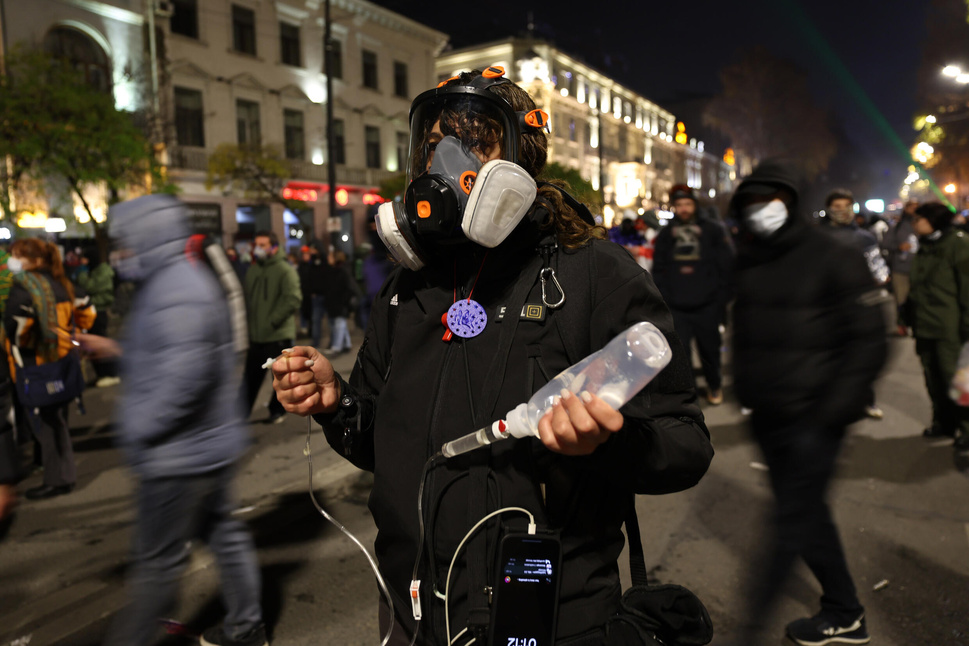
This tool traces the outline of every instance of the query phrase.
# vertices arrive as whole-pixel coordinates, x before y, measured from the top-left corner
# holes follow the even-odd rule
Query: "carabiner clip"
[[[542,291],[542,299],[544,304],[550,309],[556,309],[562,306],[566,299],[565,293],[556,277],[554,269],[550,267],[546,267],[541,270],[540,275]],[[553,283],[560,295],[560,299],[554,303],[549,303],[547,296],[546,285],[548,280],[547,276],[550,276]]]

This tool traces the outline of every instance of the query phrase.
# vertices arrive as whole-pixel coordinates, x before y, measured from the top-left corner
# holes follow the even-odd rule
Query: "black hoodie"
[[[854,248],[812,225],[797,209],[797,183],[783,163],[765,162],[740,184],[730,206],[740,225],[736,282],[737,295],[734,307],[734,373],[738,397],[743,405],[783,426],[799,422],[839,430],[862,417],[869,389],[886,359],[885,325],[877,289],[863,257]],[[765,185],[789,190],[794,198],[790,215],[784,225],[768,237],[759,237],[747,230],[740,208],[743,195]]]

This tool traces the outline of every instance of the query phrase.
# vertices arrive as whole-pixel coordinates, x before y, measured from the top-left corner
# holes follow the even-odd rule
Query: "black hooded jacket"
[[[666,335],[674,349],[672,363],[624,408],[625,427],[587,457],[569,457],[548,451],[537,439],[509,440],[429,467],[423,498],[426,541],[419,571],[423,612],[421,644],[444,644],[443,604],[432,590],[444,591],[447,567],[461,539],[484,514],[506,507],[521,507],[533,512],[539,525],[561,530],[562,572],[558,627],[559,639],[600,627],[617,608],[620,592],[617,561],[624,543],[621,527],[635,493],[657,494],[687,489],[697,482],[708,467],[713,452],[692,385],[688,362],[674,333],[671,315],[650,278],[620,246],[597,240],[575,251],[559,250],[549,257],[567,298],[562,309],[545,308],[538,274],[542,266],[534,239],[511,239],[494,249],[471,248],[416,273],[396,267],[375,300],[370,324],[349,383],[342,386],[355,403],[333,415],[317,415],[331,445],[356,465],[375,472],[369,505],[378,528],[375,551],[397,605],[399,620],[411,625],[407,591],[419,546],[418,494],[425,462],[448,442],[502,417],[556,375],[638,321],[651,321]],[[493,577],[496,523],[490,523],[477,547],[473,539],[457,560],[451,583],[450,615],[452,636],[467,624],[469,601],[469,563]],[[485,308],[489,321],[480,336],[443,342],[441,317],[456,300],[471,297]],[[521,513],[502,514],[502,524],[522,521]]]
[[[732,201],[731,212],[742,226],[738,241],[737,295],[733,309],[735,387],[741,403],[765,418],[776,420],[779,426],[809,424],[840,430],[862,417],[869,389],[886,360],[886,332],[880,294],[864,259],[852,245],[821,230],[797,212],[797,186],[790,174],[781,166],[766,162],[741,183]],[[780,229],[764,239],[747,232],[739,206],[741,193],[754,184],[766,184],[788,189],[796,197],[790,217]]]

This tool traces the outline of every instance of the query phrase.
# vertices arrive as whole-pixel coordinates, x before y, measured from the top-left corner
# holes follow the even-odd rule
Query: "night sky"
[[[832,111],[854,143],[869,157],[886,198],[894,197],[908,166],[889,132],[907,147],[913,142],[912,115],[916,108],[916,80],[929,0],[684,0],[680,2],[597,0],[580,4],[537,0],[496,0],[474,5],[442,0],[374,0],[379,4],[448,34],[456,48],[525,33],[531,11],[535,33],[662,106],[696,95],[713,95],[719,92],[719,70],[743,48],[760,44],[778,55],[791,59],[808,72],[817,104]],[[888,127],[878,127],[882,115]]]

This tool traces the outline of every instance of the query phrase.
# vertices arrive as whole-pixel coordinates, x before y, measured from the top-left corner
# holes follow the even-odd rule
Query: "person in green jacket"
[[[102,336],[107,336],[110,319],[110,309],[115,303],[115,273],[109,263],[101,262],[99,253],[95,250],[86,252],[83,257],[87,271],[77,272],[76,284],[87,292],[97,313],[94,323],[88,332]],[[95,385],[102,388],[120,383],[116,361],[112,359],[100,359],[91,362],[97,378]]]
[[[246,273],[244,286],[249,336],[249,347],[246,359],[242,393],[246,417],[250,414],[266,375],[263,365],[267,359],[278,357],[283,349],[292,347],[296,334],[294,314],[299,310],[302,298],[298,274],[279,251],[278,237],[271,231],[256,232],[254,239],[253,254],[255,261]],[[277,423],[282,421],[285,411],[273,392],[269,404],[269,416],[266,423]]]
[[[955,437],[957,449],[969,449],[969,409],[958,407],[949,396],[949,385],[955,372],[961,347],[969,338],[969,235],[952,227],[953,212],[937,201],[923,205],[917,209],[913,228],[919,239],[919,249],[911,268],[911,290],[906,305],[906,323],[912,327],[916,343],[916,350],[922,362],[926,384],[933,408],[932,425],[922,433],[926,438]]]

